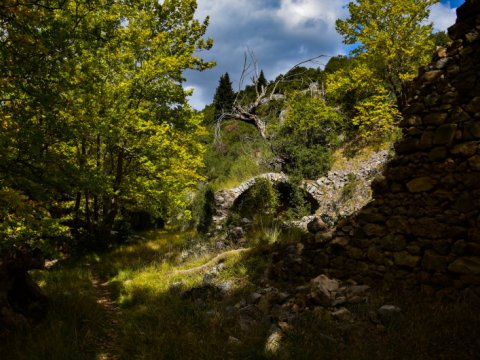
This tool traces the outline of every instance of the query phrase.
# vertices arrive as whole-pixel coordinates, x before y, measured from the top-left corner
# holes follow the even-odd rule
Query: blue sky
[[[210,23],[206,36],[213,37],[215,45],[212,50],[201,54],[205,59],[217,61],[215,68],[202,72],[189,71],[184,74],[187,79],[186,86],[195,90],[189,101],[195,109],[200,109],[211,102],[220,76],[226,72],[230,74],[234,89],[238,90],[238,82],[243,65],[243,56],[246,48],[254,52],[259,68],[263,69],[268,80],[272,80],[278,75],[285,72],[299,62],[321,54],[329,56],[348,53],[341,37],[335,32],[335,19],[348,17],[346,6],[349,0],[198,0],[197,18],[202,19],[210,15]],[[435,30],[445,30],[455,22],[455,8],[461,5],[465,0],[443,0],[432,7],[430,19],[434,24]],[[322,62],[310,66],[322,66]]]

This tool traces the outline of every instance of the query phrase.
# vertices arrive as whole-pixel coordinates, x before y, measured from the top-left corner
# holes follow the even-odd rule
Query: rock
[[[434,144],[437,145],[447,145],[451,144],[455,137],[456,132],[458,125],[456,124],[446,124],[438,127],[435,132],[434,137]]]
[[[402,251],[394,254],[394,261],[396,265],[401,266],[412,268],[416,267],[419,263],[420,261],[420,257],[418,256],[411,255],[407,252],[406,251]]]
[[[453,209],[457,210],[464,213],[469,212],[475,209],[476,209],[476,203],[475,199],[472,195],[468,193],[465,193],[460,195],[453,205]]]
[[[412,180],[406,184],[407,187],[409,191],[413,193],[424,192],[429,191],[434,188],[437,182],[433,179],[430,177],[426,176],[424,177],[420,177]]]
[[[337,296],[333,302],[332,301],[332,306],[335,307],[339,305],[342,305],[346,303],[347,302],[347,298],[344,296]]]
[[[278,352],[280,348],[281,342],[283,337],[283,333],[281,329],[274,325],[271,329],[270,329],[268,338],[267,338],[265,346],[265,350],[266,354],[271,355],[276,355]]]
[[[379,319],[383,324],[388,323],[397,318],[398,318],[401,313],[401,309],[399,307],[392,305],[382,305],[377,311],[377,312]]]
[[[340,247],[341,248],[346,248],[349,243],[349,239],[346,237],[335,237],[331,242],[332,246]]]
[[[480,171],[480,155],[476,155],[472,157],[468,160],[470,166],[473,170]]]
[[[321,231],[325,231],[328,229],[328,225],[319,217],[316,217],[310,221],[307,225],[307,227],[308,231],[314,234]]]
[[[242,332],[247,333],[248,333],[254,328],[257,326],[257,321],[249,317],[245,316],[241,316],[238,322],[240,328]]]
[[[284,332],[287,332],[292,330],[292,326],[286,322],[285,321],[281,321],[278,323],[278,327]]]
[[[329,241],[332,239],[334,232],[335,231],[327,231],[323,232],[318,232],[316,233],[314,238],[316,243],[324,243]]]
[[[354,318],[353,314],[347,309],[343,307],[331,313],[333,318],[340,321],[351,322],[353,322]]]
[[[255,292],[250,295],[250,300],[251,298],[252,303],[258,303],[262,297],[262,295],[256,292]]]
[[[370,288],[370,286],[366,285],[356,285],[348,287],[346,291],[347,299],[350,299],[354,297],[364,297]]]
[[[320,305],[325,306],[331,306],[333,299],[334,301],[335,292],[339,287],[339,282],[333,279],[330,279],[326,276],[322,274],[315,278],[311,280],[310,284],[311,294],[312,298]]]
[[[233,345],[241,345],[242,343],[238,338],[231,336],[229,336],[228,340],[228,344]]]
[[[433,82],[439,78],[443,73],[443,71],[441,70],[431,70],[433,71],[429,71],[423,74],[422,79],[424,81],[428,83]]]
[[[239,240],[244,237],[245,234],[243,228],[241,227],[235,227],[228,230],[228,238],[232,240]]]
[[[223,297],[223,290],[218,287],[209,283],[198,287],[195,287],[185,291],[181,295],[181,299],[189,299],[194,301],[197,300],[204,300],[208,298],[212,298],[219,299]]]
[[[480,96],[476,96],[478,97],[473,98],[469,104],[465,107],[465,110],[472,114],[479,113],[480,111]]]
[[[469,157],[475,155],[475,154],[479,147],[479,142],[477,141],[471,141],[469,142],[463,143],[455,145],[450,151],[452,154],[459,155],[463,155]]]
[[[456,260],[447,267],[449,271],[461,274],[480,274],[480,257],[461,257]]]
[[[366,224],[363,228],[363,230],[367,236],[377,236],[381,237],[381,236],[385,235],[386,230],[384,225],[379,224],[375,224],[369,223],[371,224]]]
[[[447,266],[448,262],[446,257],[438,255],[434,251],[430,250],[427,250],[424,255],[422,263],[422,267],[428,270],[431,270],[440,272],[445,270]]]
[[[444,124],[447,118],[447,114],[442,112],[433,112],[435,113],[431,113],[424,117],[423,122],[428,125],[439,125]]]

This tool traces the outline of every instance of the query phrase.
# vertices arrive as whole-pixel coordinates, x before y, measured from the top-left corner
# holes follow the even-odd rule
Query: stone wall
[[[333,236],[327,243],[319,244],[316,253],[316,266],[337,277],[352,277],[360,281],[380,279],[387,282],[400,282],[408,286],[420,286],[427,292],[472,288],[477,292],[480,287],[480,31],[480,0],[468,0],[457,11],[457,23],[448,30],[453,42],[447,49],[439,49],[432,62],[420,70],[412,90],[402,125],[404,137],[396,146],[397,155],[387,165],[384,176],[375,180],[372,186],[374,200],[354,217],[340,222]]]

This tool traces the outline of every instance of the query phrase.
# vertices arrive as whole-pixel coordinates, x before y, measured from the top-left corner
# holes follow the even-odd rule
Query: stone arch
[[[237,203],[239,199],[247,193],[256,182],[257,180],[261,178],[269,180],[276,188],[285,189],[292,186],[292,184],[288,176],[283,173],[267,173],[248,179],[236,187],[231,189],[221,190],[215,194],[215,198],[216,216],[214,216],[214,223],[218,224],[224,220],[225,220],[228,215],[228,211]],[[319,199],[315,196],[316,194],[311,187],[304,183],[302,184],[306,194],[307,200],[311,205],[311,207],[315,209],[319,207]]]
[[[280,196],[279,200],[281,207],[287,208],[290,204],[289,203],[289,197],[293,189],[294,184],[293,184],[287,179],[280,179],[277,181],[272,181],[272,185],[278,192]],[[318,200],[303,186],[303,196],[308,205],[310,214],[313,214],[318,209],[320,205]],[[250,186],[237,196],[229,210],[234,211],[241,203],[244,198],[247,197],[253,188],[255,181]]]

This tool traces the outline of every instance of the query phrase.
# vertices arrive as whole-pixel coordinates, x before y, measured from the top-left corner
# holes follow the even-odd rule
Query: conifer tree
[[[261,92],[262,90],[263,89],[267,87],[267,81],[264,75],[264,73],[262,69],[260,73],[260,74],[256,82],[257,90],[257,91]]]
[[[216,122],[222,115],[231,111],[235,98],[235,94],[232,88],[232,84],[229,77],[229,73],[226,73],[220,77],[219,84],[216,90],[214,97],[215,117]]]

